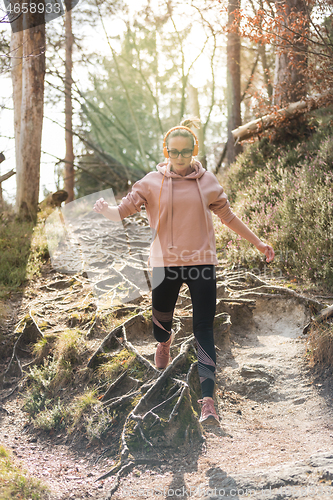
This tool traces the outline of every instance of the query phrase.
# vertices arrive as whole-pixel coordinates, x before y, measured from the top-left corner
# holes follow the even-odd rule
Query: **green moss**
[[[139,433],[134,430],[137,423],[133,420],[131,418],[126,424],[125,435],[126,441],[130,451],[132,452],[136,452],[142,449],[143,444],[142,439]]]
[[[187,356],[185,364],[182,369],[183,373],[187,373],[190,368],[190,366],[194,363],[198,361],[197,353],[192,346],[191,346]]]
[[[181,406],[176,417],[176,420],[179,425],[177,432],[174,438],[174,444],[177,446],[181,446],[186,444],[190,441],[197,439],[201,437],[200,425],[196,417],[197,413],[194,409],[192,405],[191,397],[186,395],[185,395],[182,402]]]
[[[147,370],[146,366],[141,363],[137,360],[131,365],[131,366],[129,370],[129,374],[137,379],[138,379],[142,381],[144,380]]]
[[[150,321],[152,320],[152,310],[150,309],[143,312],[144,319],[145,318]]]

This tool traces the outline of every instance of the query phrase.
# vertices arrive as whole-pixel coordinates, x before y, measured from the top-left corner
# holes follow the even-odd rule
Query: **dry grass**
[[[116,378],[123,371],[131,366],[136,360],[135,355],[127,350],[128,349],[123,349],[118,353],[113,356],[111,360],[103,364],[99,367],[97,371],[98,375],[101,379],[106,379],[111,380]]]
[[[89,389],[75,399],[71,407],[71,416],[73,420],[73,425],[76,425],[79,421],[84,413],[86,413],[90,408],[95,407],[102,406],[102,404],[98,398],[97,391],[94,389]]]
[[[49,355],[52,348],[57,337],[55,334],[51,333],[49,334],[45,334],[43,338],[36,342],[33,346],[33,352],[35,355],[37,359],[37,363],[40,362]]]
[[[81,333],[78,329],[72,329],[66,328],[63,332],[59,333],[55,345],[55,356],[61,361],[67,362],[73,365],[77,364],[81,361],[81,357],[83,353],[86,349],[86,344]]]
[[[316,323],[311,327],[309,334],[307,345],[307,355],[312,366],[318,365],[322,365],[324,367],[333,367],[333,324],[327,323],[320,324]]]

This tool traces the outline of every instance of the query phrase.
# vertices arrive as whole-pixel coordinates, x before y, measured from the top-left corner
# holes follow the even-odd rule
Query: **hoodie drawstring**
[[[170,173],[170,163],[162,163],[157,166],[157,168],[163,176],[163,181],[162,181],[159,199],[158,229],[155,238],[156,238],[160,225],[160,200],[164,178],[168,176],[168,184],[167,221],[168,249],[175,248],[173,244],[173,233],[172,229],[173,219],[173,177]],[[197,176],[187,180],[190,181],[195,179],[197,184],[205,220],[206,230],[209,245],[211,248],[211,243],[209,233],[209,225],[208,216],[204,200],[199,181],[202,175],[199,170],[204,171],[200,163],[201,162],[196,162],[196,171],[198,176]]]
[[[205,219],[206,225],[206,229],[207,237],[209,245],[210,245],[209,226],[207,218],[208,217],[203,198],[203,196],[200,185],[199,180],[199,178],[196,178],[196,180],[200,196]]]
[[[167,222],[168,228],[168,248],[173,248],[173,244],[172,223],[173,215],[172,194],[172,179],[170,176],[168,179],[168,218]]]

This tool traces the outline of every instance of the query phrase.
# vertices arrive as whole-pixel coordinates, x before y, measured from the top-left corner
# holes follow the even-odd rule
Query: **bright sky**
[[[62,102],[57,109],[44,105],[44,117],[42,143],[40,190],[40,201],[44,198],[43,190],[56,191],[55,166],[56,160],[53,156],[63,158],[65,154],[64,129],[51,121],[53,120],[61,124],[64,122],[64,105]],[[11,110],[2,109],[0,115],[0,151],[4,152],[6,159],[0,166],[0,175],[5,173],[15,168],[15,158],[13,120],[13,114]],[[96,29],[86,27],[82,43],[86,43],[90,50],[94,47],[97,53],[111,54],[102,28],[98,29],[99,36],[96,36]],[[204,55],[196,63],[195,72],[191,81],[192,85],[200,88],[210,77],[210,61]],[[12,109],[12,85],[9,73],[0,76],[0,85],[1,91],[0,104]],[[4,198],[11,203],[15,203],[16,182],[15,175],[2,184]],[[204,34],[196,30],[192,36],[191,45],[189,45],[189,59],[192,60],[194,53],[199,50],[204,40]],[[118,20],[106,25],[106,30],[114,36],[120,33],[124,27],[124,23]],[[84,70],[76,65],[73,72],[73,79],[79,82],[84,82],[87,75]],[[130,7],[130,12],[134,15],[141,5],[145,4],[147,0],[126,0]],[[73,31],[82,37],[82,26],[75,25],[75,19],[73,25]],[[63,17],[50,22],[60,25],[65,21]],[[182,23],[182,18],[178,16],[175,20],[179,28]],[[8,38],[10,38],[11,28],[7,25]],[[223,67],[219,80],[224,79]],[[60,188],[64,185],[61,180]]]

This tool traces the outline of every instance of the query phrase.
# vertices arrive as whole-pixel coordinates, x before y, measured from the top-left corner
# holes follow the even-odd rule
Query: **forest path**
[[[292,299],[264,298],[256,301],[256,306],[252,313],[234,313],[229,342],[216,340],[218,348],[217,359],[217,393],[218,409],[221,420],[220,428],[206,429],[204,451],[198,455],[192,454],[180,461],[170,455],[170,464],[161,469],[138,468],[122,480],[120,489],[112,498],[194,498],[216,500],[221,499],[263,498],[272,500],[293,499],[331,499],[333,495],[333,422],[332,391],[329,378],[323,383],[317,383],[312,379],[305,359],[306,341],[301,331],[309,316],[305,307]]]
[[[217,388],[216,398],[221,419],[220,428],[205,429],[205,440],[203,448],[186,455],[173,453],[169,461],[159,466],[146,464],[137,466],[125,477],[121,479],[119,488],[112,498],[174,498],[185,497],[218,499],[235,498],[266,498],[273,500],[292,498],[309,499],[332,499],[333,459],[333,431],[332,390],[329,379],[319,383],[312,379],[305,358],[306,340],[302,334],[302,328],[309,318],[308,309],[293,298],[256,298],[256,306],[250,309],[236,303],[228,304],[232,324],[228,336],[217,334]],[[4,409],[0,414],[1,423],[0,436],[1,443],[11,448],[32,476],[40,478],[50,486],[52,499],[106,498],[114,482],[114,476],[96,483],[96,478],[112,467],[115,462],[107,453],[108,443],[100,443],[99,447],[76,449],[64,442],[62,434],[35,436],[29,429],[27,415],[22,410],[22,396],[11,398],[3,405]],[[138,340],[137,348],[148,358],[152,358],[156,343],[148,335]],[[183,313],[184,292],[176,311],[179,316]]]
[[[294,499],[333,499],[333,416],[331,378],[315,379],[309,370],[305,356],[306,340],[301,331],[310,318],[309,307],[293,295],[258,293],[258,284],[239,274],[219,271],[218,278],[218,293],[217,314],[229,314],[231,325],[216,328],[217,364],[217,383],[216,400],[221,422],[220,427],[204,429],[204,445],[191,448],[186,452],[173,450],[165,461],[136,464],[133,470],[120,480],[119,486],[112,499],[146,498],[190,498],[214,500],[252,498],[275,500]],[[28,421],[27,413],[23,412],[24,394],[16,392],[4,401],[0,413],[0,442],[12,450],[32,476],[39,478],[50,486],[49,499],[56,500],[91,498],[105,500],[115,482],[115,476],[96,482],[97,478],[107,471],[115,464],[117,457],[111,453],[118,448],[118,442],[101,442],[97,445],[69,441],[63,432],[35,433]],[[71,279],[50,271],[30,285],[22,302],[11,302],[13,314],[6,327],[10,332],[14,329],[17,311],[22,316],[31,310],[37,322],[47,318],[48,328],[55,332],[60,331],[77,321],[75,313],[84,303],[91,315],[88,323],[83,326],[87,332],[94,312],[90,296],[91,282],[79,274]],[[185,286],[176,306],[175,320],[180,327],[172,349],[172,356],[176,356],[179,345],[191,332],[191,312],[188,292]],[[146,321],[128,329],[128,338],[142,355],[152,362],[156,345]],[[90,349],[93,353],[105,335],[105,329],[97,328],[90,341]],[[138,308],[148,309],[150,302],[148,294]],[[0,397],[9,393],[6,387],[1,392]],[[104,286],[114,286],[114,282],[104,282]],[[3,360],[3,367],[8,363],[9,357]],[[104,255],[108,255],[108,249],[103,246]]]

